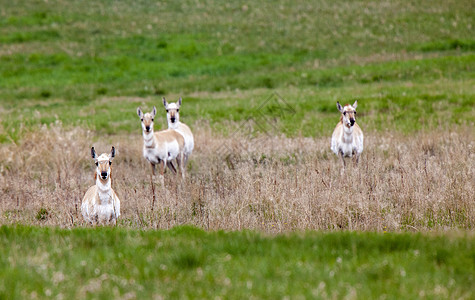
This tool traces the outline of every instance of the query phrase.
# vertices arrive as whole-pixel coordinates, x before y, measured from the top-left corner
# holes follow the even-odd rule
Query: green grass
[[[322,87],[317,89],[312,87],[264,89],[234,93],[230,92],[184,97],[181,113],[182,121],[192,125],[204,121],[208,122],[215,131],[230,135],[238,125],[250,118],[262,122],[262,115],[276,122],[273,134],[285,133],[289,136],[303,135],[316,137],[329,136],[339,117],[335,102],[349,103],[358,100],[359,123],[364,130],[371,131],[394,130],[410,134],[420,130],[430,130],[438,126],[447,127],[473,124],[475,101],[473,86],[475,80],[471,79],[456,80],[438,79],[434,81],[419,82],[387,81],[364,84],[347,84],[335,87]],[[22,132],[41,124],[49,124],[59,120],[66,126],[81,126],[95,130],[99,134],[140,133],[140,127],[135,108],[139,106],[149,112],[154,104],[158,109],[161,116],[158,120],[159,129],[166,126],[165,113],[159,97],[139,98],[135,97],[125,98],[100,98],[96,100],[80,100],[42,99],[7,103],[3,104],[6,112],[2,117],[3,130],[0,134],[0,142],[16,141],[21,138]],[[167,99],[175,101],[175,96]],[[263,108],[259,110],[261,104],[265,104]]]
[[[31,298],[34,292],[39,298],[55,298],[60,294],[65,298],[108,298],[128,294],[143,299],[160,295],[166,298],[210,298],[217,297],[240,299],[252,297],[273,299],[286,297],[325,298],[341,298],[352,295],[362,299],[377,298],[385,294],[391,299],[438,298],[473,298],[473,284],[475,269],[475,246],[473,237],[465,235],[453,235],[437,236],[417,234],[389,234],[342,232],[338,233],[298,233],[270,237],[248,231],[238,232],[207,232],[191,227],[177,227],[168,231],[138,231],[113,228],[77,229],[71,230],[3,225],[0,229],[0,240],[3,246],[0,250],[0,298]]]
[[[472,1],[327,1],[215,1],[91,1],[0,1],[0,143],[19,142],[26,132],[37,130],[38,126],[59,121],[66,127],[81,126],[95,131],[95,138],[105,135],[140,134],[137,105],[148,111],[155,104],[162,115],[158,123],[163,128],[166,122],[160,99],[165,95],[170,102],[183,96],[182,120],[197,130],[209,125],[215,133],[231,135],[247,122],[270,120],[264,128],[274,135],[329,137],[339,117],[335,104],[358,101],[358,122],[365,132],[392,131],[413,134],[419,131],[458,126],[474,127],[475,107],[475,46]],[[138,231],[115,228],[88,228],[68,230],[46,228],[3,226],[0,232],[0,298],[108,298],[117,297],[146,299],[161,295],[165,298],[345,298],[371,299],[386,295],[389,299],[441,298],[473,298],[475,266],[474,238],[469,234],[434,236],[426,234],[328,233],[299,233],[267,237],[254,232],[205,232],[191,227],[181,227],[166,231]],[[35,218],[39,220],[47,217],[48,212],[40,210]],[[257,108],[268,99],[267,106]]]
[[[473,123],[475,100],[473,93],[475,56],[472,30],[473,17],[470,11],[470,1],[426,1],[411,3],[396,1],[384,4],[370,1],[279,1],[250,3],[241,1],[225,4],[210,0],[199,5],[192,1],[168,1],[157,4],[141,1],[98,1],[87,6],[80,1],[26,1],[4,2],[0,24],[0,119],[0,142],[18,141],[24,131],[41,124],[48,124],[58,119],[68,126],[84,126],[103,134],[138,132],[135,111],[137,105],[160,106],[160,96],[184,97],[183,120],[190,124],[209,120],[212,127],[225,133],[234,130],[229,121],[238,123],[261,116],[255,109],[274,92],[278,92],[296,111],[293,115],[280,116],[276,128],[287,135],[326,136],[338,117],[335,107],[335,101],[349,102],[360,99],[361,124],[368,130],[385,130],[389,127],[408,133],[438,125],[449,127],[454,124]],[[397,122],[387,125],[388,118]]]

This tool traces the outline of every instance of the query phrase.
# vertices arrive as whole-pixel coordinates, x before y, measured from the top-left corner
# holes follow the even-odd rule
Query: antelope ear
[[[168,104],[164,96],[162,99],[163,100],[163,104],[165,107],[166,108]]]
[[[116,147],[112,146],[111,151],[109,158],[111,161],[115,156],[115,148]]]
[[[180,97],[178,101],[178,107],[180,107],[182,103],[182,98]]]
[[[96,159],[97,157],[96,152],[93,146],[91,149],[91,155],[93,159]]]
[[[356,100],[353,105],[353,108],[356,109],[357,107],[357,100]]]
[[[140,108],[139,106],[137,109],[137,115],[140,116],[138,117],[142,119],[143,117],[143,113]]]
[[[152,116],[152,118],[154,118],[156,114],[157,111],[155,106],[154,106],[151,114]]]
[[[339,102],[337,100],[337,108],[341,113],[343,110],[343,109]]]

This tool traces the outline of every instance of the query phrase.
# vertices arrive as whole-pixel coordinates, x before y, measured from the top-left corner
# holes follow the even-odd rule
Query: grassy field
[[[19,141],[22,129],[37,124],[49,124],[58,119],[66,125],[87,127],[101,134],[136,133],[135,110],[137,105],[159,106],[162,95],[176,100],[181,95],[186,105],[182,112],[188,123],[199,125],[204,119],[216,130],[226,134],[229,121],[241,121],[256,116],[256,107],[276,90],[295,110],[295,115],[280,118],[279,130],[290,136],[327,136],[333,125],[335,102],[359,99],[362,112],[371,130],[388,129],[385,115],[390,110],[395,122],[390,126],[399,131],[412,133],[417,130],[440,124],[473,124],[474,108],[474,63],[473,14],[466,8],[471,6],[471,1],[424,1],[409,4],[397,1],[378,3],[366,1],[316,1],[312,3],[289,1],[253,3],[237,1],[223,5],[218,2],[170,1],[152,5],[141,1],[125,2],[101,1],[88,5],[75,1],[16,1],[10,5],[2,5],[0,57],[0,98],[2,102],[0,142]]]
[[[472,230],[475,226],[475,211],[473,204],[475,169],[475,132],[470,128],[462,128],[440,133],[420,133],[410,136],[394,133],[379,136],[368,134],[360,165],[356,168],[350,165],[343,176],[340,175],[341,164],[336,156],[329,151],[329,138],[288,138],[283,136],[251,135],[254,123],[249,122],[229,138],[218,138],[211,129],[195,134],[195,148],[185,182],[178,182],[172,174],[165,174],[165,188],[152,180],[149,163],[142,157],[142,139],[139,134],[133,135],[102,137],[92,144],[100,152],[109,151],[112,144],[117,148],[117,154],[112,167],[112,186],[121,199],[121,211],[120,226],[136,229],[163,229],[185,224],[191,224],[209,230],[231,230],[252,229],[272,233],[281,233],[296,230],[308,230],[425,231],[444,231],[448,229],[461,229]],[[21,144],[4,146],[0,155],[4,174],[1,178],[2,195],[7,200],[0,202],[0,223],[59,226],[68,228],[85,225],[79,209],[85,192],[94,182],[95,165],[89,154],[94,133],[79,128],[69,131],[58,124],[27,134]]]
[[[291,298],[372,299],[378,298],[399,299],[473,299],[473,283],[475,271],[475,246],[473,235],[457,234],[451,236],[414,234],[338,233],[297,233],[276,237],[271,237],[247,231],[237,232],[206,232],[188,227],[177,227],[168,231],[134,231],[112,228],[62,230],[33,227],[4,227],[0,228],[0,241],[4,246],[0,248],[0,297],[7,299],[19,298],[104,299],[108,298],[145,299],[191,298],[262,299]]]
[[[0,298],[273,298],[308,298],[473,299],[475,209],[472,201],[475,193],[475,57],[474,20],[471,1],[272,1],[223,3],[218,1],[92,1],[0,1],[0,234]],[[167,126],[161,96],[172,102],[183,96],[180,120],[190,125],[195,136],[195,149],[187,169],[186,181],[179,183],[168,173],[163,188],[151,179],[149,166],[142,156],[142,140],[136,107],[149,111],[157,105],[156,130]],[[100,152],[108,151],[113,144],[118,153],[113,165],[113,186],[122,201],[118,228],[87,228],[78,209],[86,189],[93,184],[93,162],[88,154],[92,145]],[[342,176],[338,158],[329,150],[331,133],[339,118],[335,102],[352,103],[358,99],[358,122],[365,133],[365,149],[358,167],[350,166]]]

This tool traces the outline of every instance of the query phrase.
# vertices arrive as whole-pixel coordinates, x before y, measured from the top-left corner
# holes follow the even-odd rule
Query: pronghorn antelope
[[[143,155],[151,164],[153,177],[155,174],[155,165],[159,164],[160,170],[160,174],[159,179],[161,184],[164,185],[164,179],[163,175],[165,170],[165,164],[176,174],[176,170],[172,163],[172,161],[176,159],[178,167],[180,170],[182,177],[184,177],[184,166],[183,162],[184,158],[184,137],[176,131],[171,129],[164,130],[154,133],[153,124],[156,113],[155,105],[151,113],[143,113],[140,108],[137,108],[137,113],[141,120],[142,130],[144,142],[143,151]]]
[[[98,157],[93,146],[91,149],[91,156],[95,161],[96,167],[95,176],[96,184],[90,187],[87,191],[82,201],[81,209],[84,219],[91,224],[106,223],[110,222],[111,223],[116,224],[117,219],[120,215],[120,201],[117,195],[111,187],[111,165],[112,161],[115,156],[115,149],[113,146],[110,154],[103,153]]]
[[[341,113],[340,121],[334,130],[331,141],[331,149],[335,154],[340,156],[344,169],[345,165],[344,157],[353,157],[355,163],[357,164],[360,156],[363,151],[363,143],[364,137],[362,131],[356,122],[356,113],[357,101],[352,105],[347,104],[343,108],[338,101],[336,106]]]
[[[184,151],[184,163],[186,167],[186,165],[189,157],[192,153],[194,146],[194,140],[193,135],[189,127],[185,123],[180,122],[179,117],[179,110],[182,102],[182,98],[180,97],[177,103],[167,103],[165,97],[163,97],[163,104],[165,107],[167,114],[168,129],[173,129],[180,133],[183,137],[185,142]]]

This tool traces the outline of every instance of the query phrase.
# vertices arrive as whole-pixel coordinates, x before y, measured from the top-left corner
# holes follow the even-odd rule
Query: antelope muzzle
[[[171,110],[170,113],[170,119],[171,123],[175,123],[176,121],[176,112],[175,110]]]

